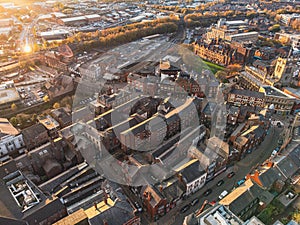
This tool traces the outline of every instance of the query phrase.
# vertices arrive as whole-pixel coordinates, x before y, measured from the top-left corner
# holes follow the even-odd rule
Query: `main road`
[[[185,216],[194,212],[201,207],[202,203],[206,200],[210,202],[217,199],[223,190],[231,191],[239,180],[245,177],[249,172],[269,158],[272,152],[277,146],[277,141],[284,129],[275,127],[271,127],[268,134],[265,139],[258,148],[241,160],[230,167],[223,173],[218,176],[213,180],[207,183],[204,187],[194,194],[187,199],[183,201],[165,215],[155,222],[150,222],[146,216],[142,214],[142,224],[165,225],[182,225]],[[196,205],[192,207],[186,212],[182,214],[180,213],[180,209],[184,206],[190,203],[195,198],[199,198],[199,202]],[[212,189],[212,193],[208,196],[204,198],[203,193],[208,189]],[[232,171],[236,173],[231,179],[227,178],[227,174]],[[224,184],[219,187],[215,184],[222,179],[225,181]]]

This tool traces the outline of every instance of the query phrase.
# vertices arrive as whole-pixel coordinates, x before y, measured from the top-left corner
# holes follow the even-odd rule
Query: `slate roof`
[[[275,181],[282,178],[282,176],[275,168],[271,168],[265,171],[265,172],[260,174],[259,178],[263,186],[264,187],[269,188],[273,185]]]
[[[283,174],[286,179],[291,177],[296,173],[299,168],[292,160],[290,157],[284,157],[275,165],[279,171]]]
[[[28,141],[33,138],[34,138],[40,134],[48,131],[46,129],[41,123],[36,123],[38,124],[35,124],[27,128],[26,128],[23,130],[22,131],[23,136],[24,140]]]
[[[188,166],[181,171],[181,173],[186,182],[189,183],[197,179],[203,175],[204,173],[205,175],[205,171],[201,166],[199,161],[195,161],[194,163]]]
[[[288,156],[295,164],[295,166],[296,164],[299,169],[300,167],[300,145],[299,145],[289,153]]]
[[[242,95],[247,96],[254,97],[262,99],[265,97],[264,93],[259,92],[255,91],[246,90],[242,89],[232,89],[230,92],[230,93],[238,95]]]
[[[127,198],[123,192],[119,187],[118,185],[112,182],[109,182],[109,185],[112,187],[114,195],[119,199],[114,201],[115,202],[114,206],[108,209],[92,218],[89,218],[89,224],[92,225],[101,225],[105,224],[103,223],[104,219],[106,220],[108,224],[123,224],[130,220],[130,219],[134,217],[134,210],[130,203],[127,200]]]

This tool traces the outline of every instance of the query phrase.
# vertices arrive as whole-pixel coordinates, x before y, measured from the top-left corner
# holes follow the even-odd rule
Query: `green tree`
[[[12,103],[11,106],[11,110],[13,111],[17,110],[17,105],[14,103]]]
[[[56,109],[60,108],[61,106],[59,105],[61,104],[57,102],[53,104],[53,108]]]
[[[13,118],[10,118],[9,122],[10,120],[10,122],[13,126],[17,126],[19,122],[17,118],[15,117],[11,117]]]

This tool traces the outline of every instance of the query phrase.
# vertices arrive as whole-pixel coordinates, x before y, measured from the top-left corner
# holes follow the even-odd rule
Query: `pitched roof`
[[[42,133],[47,132],[46,128],[40,123],[36,123],[38,124],[35,124],[29,127],[24,129],[23,131],[22,129],[22,133],[25,140],[30,140],[31,138],[35,138],[37,136]]]
[[[232,89],[230,92],[230,93],[238,95],[242,95],[247,96],[259,98],[263,99],[265,96],[264,94],[260,92],[247,90],[241,89]]]
[[[4,118],[0,118],[0,133],[8,134],[11,135],[15,135],[19,134],[19,131],[7,120],[9,119]]]
[[[236,214],[238,214],[246,207],[256,199],[258,199],[268,204],[271,202],[274,197],[272,194],[267,191],[265,191],[255,184],[249,179],[244,183],[244,184],[237,188],[220,201],[219,203],[223,205],[228,206],[231,211]]]
[[[197,160],[195,161],[189,165],[181,171],[181,173],[184,179],[187,183],[189,183],[197,179],[203,175],[204,173],[205,175],[205,171],[200,164],[201,163]]]
[[[275,166],[283,175],[286,179],[291,177],[296,173],[299,168],[292,160],[290,157],[283,157],[279,162],[275,164]]]

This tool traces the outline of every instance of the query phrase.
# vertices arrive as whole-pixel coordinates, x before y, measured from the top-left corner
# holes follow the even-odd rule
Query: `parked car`
[[[214,200],[210,202],[209,201],[209,205],[214,206],[216,204],[216,200]]]
[[[219,196],[218,198],[219,200],[223,199],[227,194],[228,196],[228,191],[224,190]]]
[[[134,204],[136,208],[138,211],[138,212],[142,212],[143,211],[142,207],[137,203],[139,202],[134,202]]]
[[[237,182],[238,187],[239,186],[242,185],[246,180],[244,178],[240,180]]]
[[[224,180],[220,180],[217,182],[217,186],[220,186],[224,184]]]
[[[185,205],[182,209],[181,207],[180,213],[184,213],[189,210],[190,206],[189,205]]]
[[[203,196],[207,196],[212,193],[212,189],[207,189],[203,194]]]
[[[199,201],[199,200],[200,199],[197,198],[193,199],[193,201],[189,204],[192,206],[196,205]]]
[[[232,178],[235,174],[235,172],[230,172],[227,176],[228,178]]]

